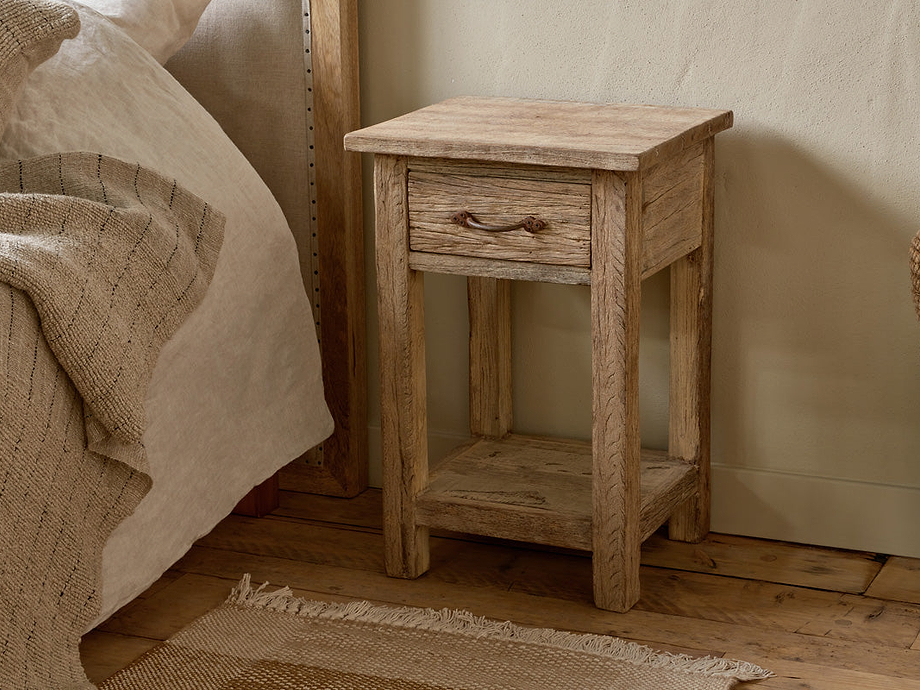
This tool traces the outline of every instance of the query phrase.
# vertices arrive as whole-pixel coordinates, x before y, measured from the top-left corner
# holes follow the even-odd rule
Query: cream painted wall
[[[911,301],[906,248],[920,223],[920,10],[914,2],[661,0],[361,0],[363,123],[371,124],[451,96],[465,94],[733,108],[736,127],[717,137],[716,248],[713,366],[714,530],[920,557],[920,330]],[[515,409],[517,429],[589,437],[590,426],[588,291],[582,287],[515,285]],[[436,449],[466,432],[466,286],[461,278],[426,276],[431,432]],[[645,282],[642,329],[642,436],[646,446],[667,445],[667,273]],[[372,481],[380,483],[374,290],[369,290]],[[368,205],[368,246],[373,248],[372,209]]]

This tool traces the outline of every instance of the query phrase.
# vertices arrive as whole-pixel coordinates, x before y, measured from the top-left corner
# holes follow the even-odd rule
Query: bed
[[[66,382],[84,399],[87,445],[96,450],[92,501],[78,498],[85,489],[60,468],[16,474],[0,464],[0,602],[6,636],[0,635],[0,672],[17,687],[88,687],[77,662],[78,636],[139,594],[256,487],[282,486],[349,497],[367,485],[363,320],[363,261],[359,161],[342,150],[341,136],[358,124],[355,0],[84,0],[0,0],[0,27],[10,36],[24,9],[43,12],[37,31],[53,35],[5,42],[0,59],[7,80],[0,85],[0,176],[9,205],[0,230],[16,236],[0,250],[32,251],[12,226],[24,228],[66,196],[68,225],[78,210],[103,206],[124,224],[124,260],[111,284],[121,286],[151,225],[163,227],[170,238],[187,233],[185,245],[177,240],[157,284],[181,283],[154,319],[163,342],[145,346],[143,357],[118,365],[138,375],[140,398],[110,411],[120,430],[109,435],[108,408],[95,397],[92,372],[84,372],[88,344],[104,351],[109,326],[71,327],[80,308],[94,316],[91,295],[66,312],[28,291],[34,282],[60,292],[66,274],[57,265],[40,279],[22,279],[18,264],[7,272],[11,305],[25,313],[19,290],[37,306],[30,328],[41,329],[65,375],[57,374],[46,398],[35,395],[40,345],[21,347],[22,339],[0,338],[0,357],[9,382],[28,382],[32,418],[60,407]],[[0,412],[0,449],[4,466],[33,421]],[[74,524],[50,528],[52,509],[31,510],[46,494],[64,495]],[[188,245],[188,278],[172,273],[179,246]],[[63,569],[65,574],[30,583],[21,572]],[[124,418],[138,427],[135,442],[121,439]],[[86,237],[97,247],[108,217]],[[127,357],[136,344],[116,345],[113,357]],[[42,467],[48,451],[40,450],[27,467]],[[114,287],[101,293],[108,308],[117,301]],[[2,323],[10,334],[24,322],[10,319]],[[49,436],[49,421],[32,435]],[[116,478],[103,487],[99,476]],[[131,222],[144,226],[132,236]]]

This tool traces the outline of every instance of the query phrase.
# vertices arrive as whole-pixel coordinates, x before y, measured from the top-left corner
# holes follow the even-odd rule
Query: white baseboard
[[[715,464],[712,469],[712,531],[722,533],[920,558],[920,489],[752,469],[747,469]],[[370,485],[381,487],[380,427],[369,427],[370,455]],[[430,456],[434,458],[440,457],[465,439],[460,436],[433,432],[429,437]]]
[[[915,488],[715,465],[712,469],[712,530],[718,532],[895,555],[920,558],[920,489]]]

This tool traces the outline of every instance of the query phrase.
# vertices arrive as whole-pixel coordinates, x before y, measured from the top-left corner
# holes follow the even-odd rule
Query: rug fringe
[[[773,673],[754,664],[716,657],[696,657],[653,650],[649,647],[610,636],[571,633],[552,629],[523,627],[507,621],[501,622],[460,610],[378,606],[365,601],[342,603],[304,600],[295,596],[287,586],[267,593],[268,582],[264,583],[256,589],[252,588],[250,575],[246,573],[227,599],[226,604],[271,610],[300,616],[383,624],[439,632],[445,632],[499,640],[516,641],[591,653],[622,661],[669,670],[748,681],[761,680],[773,677]]]

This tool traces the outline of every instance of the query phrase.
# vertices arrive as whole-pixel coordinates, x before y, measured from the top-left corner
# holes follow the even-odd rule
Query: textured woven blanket
[[[213,208],[157,173],[97,154],[68,153],[0,164],[0,405],[0,685],[20,689],[92,688],[83,673],[78,652],[79,637],[98,611],[98,574],[104,542],[116,525],[133,510],[150,486],[142,443],[145,391],[161,347],[203,297],[212,276],[222,240],[223,218]]]

